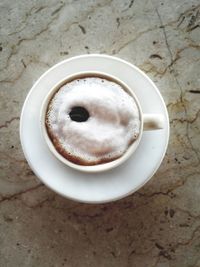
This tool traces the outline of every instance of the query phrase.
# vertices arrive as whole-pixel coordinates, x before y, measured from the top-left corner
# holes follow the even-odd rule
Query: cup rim
[[[91,173],[95,173],[109,170],[114,168],[120,165],[130,158],[131,156],[136,150],[141,140],[143,132],[143,113],[139,101],[137,97],[131,88],[124,82],[115,76],[109,74],[105,72],[97,71],[80,71],[67,76],[61,80],[52,87],[51,88],[48,93],[45,97],[42,103],[40,111],[40,128],[42,136],[49,149],[54,156],[60,161],[66,165],[74,169],[82,172]],[[112,161],[100,164],[94,165],[79,165],[72,162],[67,159],[58,152],[54,146],[48,134],[45,123],[45,118],[48,105],[50,100],[59,88],[66,83],[72,81],[77,78],[89,77],[87,76],[96,76],[112,80],[120,85],[133,97],[135,101],[139,111],[140,121],[140,129],[138,138],[129,146],[122,156]]]

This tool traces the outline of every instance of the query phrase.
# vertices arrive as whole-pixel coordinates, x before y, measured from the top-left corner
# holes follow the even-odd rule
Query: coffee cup
[[[42,104],[40,114],[40,123],[41,133],[49,149],[56,158],[63,163],[68,166],[79,171],[92,173],[97,172],[105,171],[116,167],[120,165],[126,161],[136,150],[139,145],[144,131],[154,130],[158,130],[164,128],[164,119],[163,114],[143,113],[140,103],[137,97],[134,92],[134,89],[130,87],[121,80],[114,76],[107,73],[101,72],[92,71],[86,72],[79,72],[69,76],[57,83],[54,87],[50,88],[49,92],[46,96]],[[52,98],[61,87],[66,84],[72,81],[80,79],[86,77],[96,77],[108,80],[113,82],[121,86],[134,100],[136,104],[138,109],[140,122],[139,133],[135,141],[131,143],[123,154],[119,157],[108,162],[104,162],[99,164],[89,165],[83,165],[73,162],[65,157],[56,149],[55,145],[49,135],[46,124],[46,119],[48,107],[50,102]],[[104,101],[104,99],[101,100]]]

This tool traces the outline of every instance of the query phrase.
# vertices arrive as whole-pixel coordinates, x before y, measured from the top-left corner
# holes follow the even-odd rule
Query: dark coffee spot
[[[72,121],[80,122],[84,122],[88,120],[89,116],[89,112],[83,107],[77,106],[75,107],[73,107],[70,112],[69,115]]]

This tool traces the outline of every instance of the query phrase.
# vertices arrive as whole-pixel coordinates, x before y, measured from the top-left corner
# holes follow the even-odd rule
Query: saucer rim
[[[166,153],[169,141],[170,131],[168,111],[167,110],[166,105],[160,92],[157,87],[154,83],[144,72],[134,65],[121,58],[109,55],[101,54],[87,54],[85,55],[80,55],[71,57],[67,59],[61,61],[54,65],[42,74],[33,85],[27,95],[22,108],[20,118],[20,124],[19,131],[21,144],[23,152],[28,163],[31,168],[39,179],[49,188],[60,195],[71,200],[83,203],[94,204],[101,204],[116,201],[132,194],[138,190],[146,184],[152,177],[158,169],[161,164]],[[60,65],[70,61],[77,60],[80,58],[87,58],[89,57],[102,57],[106,58],[110,60],[118,61],[129,66],[134,69],[142,75],[149,82],[156,92],[161,102],[164,109],[165,123],[166,123],[164,131],[166,132],[166,136],[165,145],[162,150],[162,155],[151,172],[146,179],[133,189],[122,195],[101,200],[83,200],[79,198],[66,195],[49,185],[46,181],[38,172],[36,168],[32,165],[31,161],[28,156],[23,141],[23,136],[22,132],[24,117],[24,111],[29,98],[36,86],[40,83],[44,76],[49,75],[47,74]]]

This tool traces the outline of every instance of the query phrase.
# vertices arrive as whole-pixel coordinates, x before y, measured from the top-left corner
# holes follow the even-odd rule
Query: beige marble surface
[[[30,0],[15,1],[0,0],[0,156],[0,266],[5,267],[27,266],[48,267],[54,266],[83,267],[200,267],[200,115],[200,0],[123,0],[84,0],[80,1]],[[150,76],[159,88],[166,102],[170,116],[171,136],[167,154],[158,172],[141,190],[133,195],[115,203],[100,205],[86,205],[73,202],[63,198],[48,189],[38,181],[28,166],[21,149],[18,130],[20,111],[25,98],[32,85],[44,71],[57,62],[74,55],[93,52],[115,55],[136,64]]]

